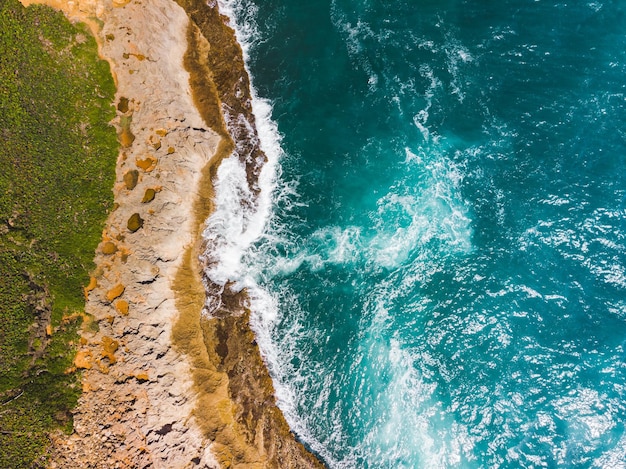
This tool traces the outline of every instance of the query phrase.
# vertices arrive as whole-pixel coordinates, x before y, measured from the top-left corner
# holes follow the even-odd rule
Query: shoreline
[[[244,467],[324,467],[293,435],[276,403],[273,384],[262,358],[249,322],[250,313],[245,292],[233,292],[226,286],[214,284],[203,274],[203,287],[194,274],[201,271],[199,252],[189,249],[173,285],[178,296],[181,315],[173,330],[174,344],[192,360],[194,380],[198,401],[194,414],[205,435],[214,440],[213,450],[219,462],[227,467],[232,464]],[[197,107],[208,125],[222,137],[215,164],[211,163],[206,168],[207,184],[199,198],[195,208],[199,232],[203,227],[212,210],[213,187],[208,182],[214,179],[217,168],[224,157],[237,158],[245,165],[248,184],[252,192],[258,194],[258,177],[266,158],[261,149],[255,125],[249,79],[244,66],[242,51],[225,16],[203,2],[194,0],[176,0],[187,11],[191,21],[188,31],[189,51],[185,57],[185,68],[190,72],[192,93]],[[220,308],[208,315],[203,312],[207,292],[221,304]],[[196,302],[183,303],[180,299],[193,297],[190,286],[196,284]],[[206,257],[206,240],[201,240],[202,258]],[[220,109],[231,114],[218,113]]]
[[[212,208],[212,179],[221,160],[235,149],[248,155],[248,183],[253,191],[264,157],[230,116],[222,114],[223,104],[254,125],[250,100],[249,82],[239,46],[218,11],[201,2],[164,0],[83,0],[67,3],[54,0],[22,0],[23,4],[41,3],[61,9],[73,21],[86,21],[96,36],[101,56],[109,62],[117,86],[115,122],[121,144],[114,190],[115,209],[110,214],[95,258],[96,268],[89,286],[85,288],[87,319],[74,365],[83,371],[83,393],[74,412],[74,432],[69,436],[59,433],[53,436],[51,467],[324,467],[293,436],[275,402],[273,385],[260,355],[241,295],[226,296],[220,317],[211,319],[201,317],[206,298],[198,257],[204,246],[201,230]]]

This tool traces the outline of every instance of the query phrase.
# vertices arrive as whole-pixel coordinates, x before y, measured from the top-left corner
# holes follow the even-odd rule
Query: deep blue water
[[[230,276],[251,291],[259,340],[274,378],[280,403],[293,430],[332,468],[409,468],[626,467],[626,1],[562,2],[551,0],[454,1],[388,0],[224,0],[221,5],[237,25],[257,95],[270,101],[272,122],[258,122],[267,147],[278,156],[275,124],[280,135],[280,160],[274,171],[271,212],[265,211],[241,259],[236,258]]]

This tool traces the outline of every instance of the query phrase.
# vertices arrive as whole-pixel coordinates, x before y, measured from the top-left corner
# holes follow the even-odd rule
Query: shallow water
[[[219,6],[234,19],[255,86],[257,122],[269,163],[263,176],[263,195],[257,212],[243,204],[245,175],[235,161],[220,168],[219,207],[205,234],[223,239],[225,255],[206,273],[221,282],[234,281],[251,292],[258,339],[275,381],[279,403],[294,431],[333,468],[532,467],[626,467],[625,403],[626,279],[626,2],[470,1],[347,0],[294,2],[283,0],[222,0]]]

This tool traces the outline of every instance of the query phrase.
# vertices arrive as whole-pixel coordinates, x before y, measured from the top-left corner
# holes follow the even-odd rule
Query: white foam
[[[626,469],[626,434],[622,434],[619,441],[615,444],[613,448],[603,454],[594,462],[592,467],[602,469]]]
[[[303,325],[305,314],[299,304],[299,298],[286,290],[271,293],[258,287],[251,288],[252,312],[251,324],[257,336],[257,340],[274,380],[275,394],[277,401],[291,429],[316,452],[321,455],[329,466],[335,468],[354,468],[354,465],[336,459],[327,449],[327,444],[331,441],[345,441],[339,418],[333,419],[323,442],[318,440],[311,428],[315,428],[314,416],[310,414],[301,414],[298,410],[298,404],[302,399],[302,394],[307,394],[308,380],[312,376],[324,376],[324,385],[315,405],[323,408],[328,413],[332,414],[333,410],[328,408],[328,400],[323,398],[322,394],[332,389],[334,377],[323,370],[312,370],[310,376],[298,376],[292,364],[294,360],[305,362],[309,361],[309,351],[301,349],[302,338],[307,337],[309,342],[316,342],[315,338],[310,336],[316,334],[315,330],[305,329]],[[278,318],[278,301],[290,305],[290,327],[279,336],[273,335],[273,329]],[[310,368],[317,366],[310,362],[306,365]],[[285,380],[286,376],[292,379],[288,384]]]
[[[278,301],[289,301],[296,316],[300,310],[296,298],[280,298],[277,293],[271,293],[258,286],[257,279],[262,272],[249,270],[250,265],[244,262],[244,256],[263,256],[264,252],[256,253],[251,247],[264,236],[271,243],[271,236],[280,236],[280,228],[276,234],[266,229],[272,225],[272,213],[273,203],[287,200],[292,204],[294,187],[290,185],[281,185],[278,191],[276,185],[280,172],[279,161],[283,154],[280,144],[281,139],[277,126],[271,118],[271,103],[258,97],[253,85],[253,78],[249,72],[251,83],[252,105],[261,147],[268,159],[262,170],[259,180],[260,193],[255,204],[249,204],[251,194],[245,179],[245,171],[236,157],[223,162],[218,173],[216,188],[216,210],[208,220],[204,235],[214,246],[209,255],[215,255],[216,259],[207,270],[208,277],[222,285],[228,281],[236,281],[240,287],[248,288],[252,309],[251,326],[255,332],[259,347],[273,377],[277,402],[292,429],[330,464],[334,467],[341,467],[323,445],[317,441],[308,427],[309,423],[297,411],[298,398],[294,386],[284,382],[284,376],[293,376],[290,359],[301,355],[304,351],[294,349],[292,340],[282,344],[272,333],[278,318]],[[218,0],[220,11],[229,17],[243,51],[244,59],[248,63],[250,49],[259,36],[254,19],[256,12],[255,7],[239,0]],[[279,266],[274,267],[274,274],[282,269],[285,274],[295,270],[304,260],[315,264],[315,258],[299,256],[293,259],[287,259]],[[300,337],[304,334],[299,322],[296,318],[286,336]],[[346,252],[344,248],[338,248],[337,254],[340,258]]]
[[[215,209],[206,223],[203,235],[207,242],[207,251],[204,255],[206,265],[205,272],[208,278],[217,285],[224,285],[229,282],[235,282],[235,290],[251,285],[242,259],[247,251],[263,234],[272,209],[272,194],[276,185],[278,162],[282,154],[280,143],[281,138],[276,125],[271,119],[272,108],[269,101],[259,98],[251,85],[252,109],[256,124],[260,147],[268,158],[261,171],[257,182],[261,192],[257,196],[248,186],[245,167],[239,159],[236,149],[234,154],[220,163],[215,182]],[[256,35],[253,23],[244,23],[241,27],[238,23],[235,29],[246,59],[250,43]],[[226,122],[242,124],[248,127],[248,135],[252,138],[255,132],[244,117],[231,115],[225,110]],[[241,5],[236,2],[219,2],[220,10],[226,14],[233,15]],[[213,304],[207,304],[209,314],[219,306],[213,298]],[[245,10],[251,15],[254,11]]]

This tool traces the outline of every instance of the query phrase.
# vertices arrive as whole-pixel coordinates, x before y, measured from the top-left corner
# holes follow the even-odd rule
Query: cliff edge
[[[275,403],[272,384],[248,324],[249,312],[242,308],[223,311],[219,318],[207,319],[201,313],[207,296],[197,257],[203,248],[200,232],[212,206],[211,180],[221,159],[235,155],[249,162],[248,182],[253,189],[264,157],[250,136],[224,118],[224,105],[254,125],[249,95],[249,84],[238,44],[217,7],[199,2],[160,0],[78,0],[71,2],[46,0],[38,1],[60,9],[72,20],[87,22],[99,42],[100,55],[110,63],[117,87],[115,120],[121,148],[116,167],[115,210],[109,215],[95,259],[97,267],[85,291],[87,320],[83,326],[81,343],[74,365],[83,372],[83,393],[74,412],[74,432],[68,436],[60,433],[54,436],[50,467],[131,468],[203,468],[324,467],[294,437]]]

